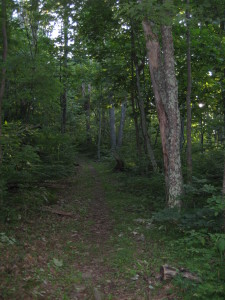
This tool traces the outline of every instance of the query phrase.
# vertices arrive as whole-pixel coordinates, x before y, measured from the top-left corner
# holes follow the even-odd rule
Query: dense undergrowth
[[[42,128],[38,126],[29,125],[25,126],[19,122],[15,123],[5,123],[3,128],[2,145],[2,163],[0,167],[0,198],[1,202],[0,211],[0,217],[2,221],[11,221],[20,219],[21,215],[38,208],[44,203],[54,200],[54,194],[42,184],[47,181],[61,178],[70,175],[74,170],[74,164],[77,150],[74,140],[68,135],[61,135],[57,129],[49,128]]]
[[[115,228],[116,234],[112,242],[120,249],[119,253],[112,254],[109,263],[121,273],[126,276],[135,278],[141,274],[150,276],[158,271],[161,265],[165,263],[178,268],[186,268],[199,276],[202,282],[198,283],[186,280],[178,276],[173,281],[171,292],[183,299],[224,299],[225,295],[224,282],[225,278],[224,267],[225,249],[224,216],[225,203],[221,193],[223,151],[196,153],[193,160],[195,172],[191,184],[185,184],[185,193],[182,200],[183,206],[181,212],[166,208],[164,188],[164,178],[162,173],[153,174],[151,171],[136,164],[129,164],[123,173],[112,173],[114,162],[108,158],[103,158],[102,163],[96,163],[95,166],[102,176],[102,180],[109,177],[116,183],[113,187],[111,181],[104,181],[108,202],[112,207],[113,214],[117,225]],[[40,209],[41,205],[54,203],[54,192],[43,183],[71,175],[74,171],[74,164],[77,154],[77,146],[70,136],[58,134],[57,130],[36,128],[29,126],[23,126],[19,123],[4,124],[2,144],[3,155],[0,184],[1,198],[0,222],[7,222],[11,224],[20,220]],[[133,234],[145,240],[145,248],[141,256],[141,261],[135,263],[135,268],[130,268],[131,262],[134,258],[135,247],[129,237]],[[161,284],[155,283],[154,289],[159,289]],[[8,239],[3,233],[1,239]]]
[[[151,174],[144,176],[139,175],[130,168],[126,172],[113,175],[118,182],[118,186],[117,191],[125,195],[124,199],[119,198],[122,202],[118,203],[119,207],[118,211],[124,211],[124,218],[126,218],[126,212],[128,211],[136,213],[141,223],[138,227],[138,231],[143,233],[145,237],[148,236],[150,244],[162,242],[162,246],[163,250],[150,251],[149,257],[146,257],[147,265],[151,265],[151,260],[156,260],[159,269],[160,263],[165,263],[180,268],[186,268],[198,275],[201,281],[200,283],[192,282],[177,276],[173,281],[174,290],[180,295],[181,299],[224,299],[225,295],[225,289],[224,285],[225,275],[224,269],[225,249],[224,218],[225,202],[221,194],[222,178],[223,154],[222,150],[208,153],[199,153],[194,156],[194,163],[197,166],[191,184],[185,184],[185,193],[182,200],[183,204],[181,212],[179,212],[175,209],[170,209],[166,208],[164,189],[164,183],[162,174]],[[126,224],[123,229],[128,228],[128,232],[130,225]]]

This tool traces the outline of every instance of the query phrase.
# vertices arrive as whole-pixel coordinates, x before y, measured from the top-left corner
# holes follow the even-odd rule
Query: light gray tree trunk
[[[126,99],[121,105],[121,113],[120,124],[118,133],[117,148],[117,149],[121,148],[123,139],[124,125],[125,125],[126,111],[127,104]]]
[[[101,158],[101,139],[102,127],[101,112],[101,104],[99,103],[98,113],[99,117],[98,135],[97,151],[97,156],[99,161]]]
[[[91,133],[90,116],[91,94],[91,84],[88,84],[88,95],[86,103],[86,130],[87,140],[87,144],[90,144],[91,140]]]
[[[115,109],[114,104],[111,100],[111,106],[109,110],[110,129],[110,133],[111,147],[111,151],[114,152],[116,148],[116,136],[115,119]]]
[[[149,65],[153,90],[155,98],[157,112],[159,121],[163,153],[165,178],[167,197],[168,206],[172,208],[174,207],[181,208],[181,196],[183,192],[183,181],[181,168],[180,147],[180,114],[178,106],[178,91],[177,82],[175,74],[174,49],[173,45],[172,30],[170,26],[161,25],[162,45],[161,49],[158,35],[153,31],[152,24],[148,21],[144,19],[143,25],[146,41],[146,45],[148,53]]]

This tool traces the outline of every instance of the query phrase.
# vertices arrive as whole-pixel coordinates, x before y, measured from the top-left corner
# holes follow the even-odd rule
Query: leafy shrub
[[[74,169],[74,164],[76,153],[76,147],[71,138],[67,135],[62,135],[54,130],[37,128],[27,125],[25,126],[18,122],[16,123],[6,123],[3,127],[2,147],[3,153],[3,159],[0,168],[0,190],[1,210],[0,214],[3,219],[8,219],[9,215],[18,215],[15,211],[22,207],[25,211],[28,206],[34,208],[41,205],[45,200],[45,196],[46,192],[40,189],[39,183],[47,179],[54,179],[69,175]]]

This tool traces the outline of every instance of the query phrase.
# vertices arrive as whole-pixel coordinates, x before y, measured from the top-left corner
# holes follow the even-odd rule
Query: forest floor
[[[1,225],[0,230],[2,236],[0,246],[0,299],[26,300],[31,299],[93,299],[97,300],[110,299],[126,300],[133,299],[180,299],[174,294],[175,290],[171,283],[162,283],[159,274],[159,266],[168,260],[169,254],[164,251],[164,243],[150,234],[150,221],[142,216],[134,206],[139,200],[137,196],[132,196],[120,190],[118,181],[114,175],[101,164],[82,161],[78,167],[75,175],[64,180],[48,182],[49,187],[54,191],[56,200],[54,204],[23,220],[15,224]]]

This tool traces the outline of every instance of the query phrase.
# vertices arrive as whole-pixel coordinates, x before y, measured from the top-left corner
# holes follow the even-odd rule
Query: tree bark
[[[164,164],[164,168],[166,188],[168,206],[171,208],[175,207],[180,208],[181,206],[181,202],[180,198],[183,192],[183,182],[181,169],[180,146],[180,115],[178,105],[178,90],[175,72],[174,51],[173,44],[172,31],[171,27],[165,25],[161,26],[162,42],[162,49],[161,49],[158,37],[153,31],[152,26],[149,21],[144,20],[143,25],[146,41],[146,46],[148,51],[149,65],[157,112],[159,121],[162,145]]]
[[[2,108],[3,100],[5,89],[6,66],[5,65],[7,57],[8,48],[7,33],[6,24],[7,20],[6,7],[6,0],[2,0],[2,29],[3,43],[3,47],[2,60],[3,64],[2,71],[2,76],[0,90],[0,164],[2,161],[2,147],[1,143],[2,131]]]
[[[135,88],[134,69],[134,65],[135,49],[134,36],[133,27],[133,23],[131,19],[131,21],[131,62],[131,98],[132,110],[135,128],[136,137],[136,141],[137,153],[138,159],[140,159],[142,154],[141,147],[140,139],[139,128],[137,112],[135,108],[135,91],[134,86]]]
[[[224,198],[225,196],[225,155],[224,157],[224,170],[223,181],[223,185],[222,192]]]
[[[121,114],[119,130],[118,134],[117,149],[120,149],[122,145],[123,138],[123,134],[125,122],[126,114],[126,105],[127,107],[126,99],[121,105]]]
[[[141,126],[143,134],[144,141],[147,153],[147,156],[149,160],[150,160],[153,167],[153,170],[156,172],[158,168],[157,165],[154,154],[151,144],[150,139],[148,132],[146,118],[145,112],[144,103],[141,93],[140,80],[140,76],[139,74],[137,62],[135,62],[136,73],[136,77],[138,94],[138,102],[140,111],[141,119]]]
[[[116,136],[115,119],[115,108],[113,103],[111,99],[111,106],[109,110],[110,126],[110,132],[111,146],[111,150],[113,153],[116,149]]]
[[[91,86],[92,85],[88,84],[88,93],[86,96],[86,88],[85,83],[82,83],[82,95],[84,102],[85,119],[86,125],[86,141],[87,145],[89,145],[91,141],[90,128],[90,102]]]
[[[101,112],[101,104],[99,104],[98,112],[99,116],[99,121],[98,134],[98,138],[97,151],[97,155],[99,161],[101,158],[101,139],[102,127]]]
[[[188,183],[192,183],[192,149],[191,130],[191,123],[192,125],[191,116],[191,96],[192,84],[191,63],[191,51],[190,30],[190,24],[189,26],[190,19],[190,15],[189,6],[190,2],[191,1],[187,0],[187,4],[188,8],[186,11],[187,27],[187,79],[188,77],[187,86],[187,94],[186,98],[187,112],[187,179]]]
[[[68,30],[69,22],[68,9],[67,4],[64,8],[63,25],[64,46],[63,61],[63,74],[62,78],[63,86],[63,91],[61,95],[61,133],[63,133],[63,135],[66,131],[66,127],[67,107],[67,70],[68,50]]]
[[[38,38],[37,38],[39,23],[38,19],[39,11],[39,0],[33,0],[31,1],[32,11],[32,19],[30,20],[30,24],[32,37],[32,41],[34,52],[34,56],[36,56],[38,49]]]
[[[90,129],[91,131],[90,118],[91,100],[91,84],[88,84],[88,94],[86,106],[86,130],[87,140],[87,144],[90,144],[91,142],[91,134]]]

